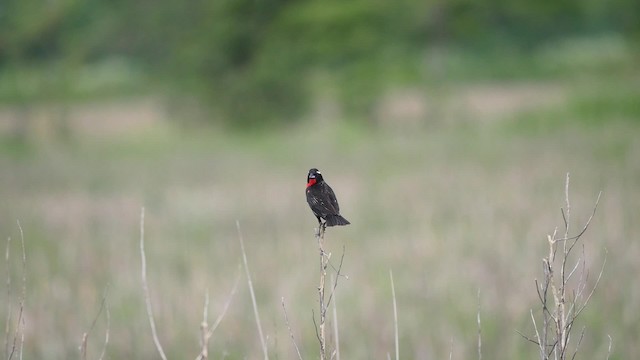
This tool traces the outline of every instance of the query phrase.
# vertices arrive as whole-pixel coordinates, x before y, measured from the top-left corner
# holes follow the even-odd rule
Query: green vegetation
[[[398,304],[401,352],[406,358],[447,357],[452,339],[454,358],[475,358],[477,293],[480,289],[484,358],[534,358],[538,350],[515,333],[516,329],[531,335],[529,312],[538,302],[532,279],[540,277],[540,259],[547,254],[546,235],[561,224],[564,172],[572,173],[572,205],[576,230],[587,219],[598,191],[604,190],[602,203],[584,243],[592,285],[607,248],[609,259],[601,285],[578,324],[587,328],[580,353],[605,358],[610,334],[614,342],[612,358],[636,358],[639,354],[635,342],[639,321],[636,315],[638,248],[632,244],[639,230],[637,220],[640,171],[637,121],[600,122],[585,126],[580,121],[542,128],[536,133],[513,130],[519,118],[508,117],[500,122],[454,124],[408,132],[359,129],[357,125],[307,125],[259,136],[155,126],[129,135],[97,139],[86,135],[67,145],[43,144],[19,155],[2,150],[0,226],[11,239],[12,301],[15,317],[20,269],[16,218],[25,230],[27,253],[27,285],[25,358],[72,358],[99,308],[104,288],[109,284],[108,302],[111,312],[109,358],[154,358],[139,278],[138,227],[140,208],[146,206],[146,239],[148,275],[160,338],[170,358],[195,357],[205,291],[211,291],[211,319],[218,315],[236,277],[240,256],[235,230],[235,219],[241,222],[270,354],[282,358],[294,357],[279,301],[284,295],[292,327],[305,358],[316,357],[317,344],[310,316],[317,303],[317,246],[313,237],[314,218],[306,207],[302,190],[307,168],[316,166],[324,170],[353,226],[328,230],[325,247],[338,258],[344,243],[346,251],[343,273],[350,277],[338,287],[338,313],[343,358],[365,358],[393,352],[393,325],[388,270],[393,269]],[[223,322],[209,343],[212,357],[258,357],[261,352],[246,287],[242,284]],[[102,317],[91,336],[88,353],[98,354],[105,328]],[[575,108],[570,101],[560,113],[569,113]],[[7,304],[6,291],[1,291],[2,304]]]
[[[43,6],[40,0],[6,0],[0,11],[0,102],[56,100],[128,92],[164,89],[162,93],[174,102],[198,103],[208,113],[199,119],[243,128],[288,123],[304,119],[318,92],[318,81],[330,84],[341,106],[350,118],[369,118],[387,87],[401,85],[423,86],[425,80],[457,78],[471,79],[530,77],[540,73],[557,75],[572,67],[576,73],[600,61],[616,67],[621,53],[637,47],[640,31],[640,8],[635,0],[596,1],[494,1],[479,3],[469,0],[441,1],[286,1],[280,0],[256,1],[238,0],[173,2],[164,0],[149,2],[63,0]]]

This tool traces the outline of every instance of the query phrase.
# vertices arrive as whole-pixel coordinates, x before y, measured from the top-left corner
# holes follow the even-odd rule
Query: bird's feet
[[[315,236],[318,237],[324,237],[324,235],[326,228],[327,227],[326,222],[320,222],[318,228],[315,229]]]

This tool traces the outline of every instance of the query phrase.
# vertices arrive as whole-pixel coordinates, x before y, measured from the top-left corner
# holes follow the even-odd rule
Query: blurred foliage
[[[78,69],[102,68],[117,59],[125,77],[142,72],[147,75],[132,78],[151,80],[150,87],[168,89],[172,99],[196,99],[212,111],[205,118],[242,126],[298,120],[307,108],[317,85],[317,74],[328,76],[345,111],[358,115],[367,115],[384,86],[400,82],[418,83],[436,76],[441,67],[424,67],[423,57],[434,49],[456,49],[486,58],[507,58],[516,53],[523,59],[534,49],[544,49],[566,38],[607,33],[617,36],[624,41],[637,42],[640,34],[640,3],[633,0],[504,1],[436,0],[365,1],[273,0],[256,1],[240,0],[193,0],[181,2],[162,0],[107,1],[89,0],[5,0],[0,5],[0,75],[25,73],[25,69],[44,69],[36,72],[42,80],[24,83],[22,76],[11,81],[18,90],[11,96],[0,95],[6,101],[44,97],[76,96],[84,91],[111,92],[113,88],[134,89],[133,81],[96,82],[99,87],[77,88]]]

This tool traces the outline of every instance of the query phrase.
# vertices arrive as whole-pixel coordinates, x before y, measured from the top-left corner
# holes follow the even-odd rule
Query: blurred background
[[[284,296],[291,326],[305,359],[318,357],[312,312],[317,310],[318,263],[313,216],[302,195],[308,168],[318,167],[338,196],[343,214],[353,225],[327,230],[326,246],[336,266],[345,246],[343,273],[336,297],[341,356],[348,359],[383,358],[394,352],[393,317],[389,270],[393,270],[398,308],[400,348],[402,357],[467,359],[477,357],[477,312],[480,307],[483,357],[497,359],[536,358],[539,350],[516,333],[534,334],[529,311],[540,313],[534,281],[542,277],[541,259],[549,251],[545,236],[563,227],[565,173],[571,173],[571,233],[578,232],[591,213],[598,191],[603,191],[600,206],[582,243],[591,287],[608,251],[602,282],[576,325],[575,341],[585,326],[579,357],[606,358],[612,336],[611,360],[640,358],[640,310],[640,242],[640,2],[632,0],[444,1],[194,0],[190,1],[2,0],[0,10],[0,235],[9,249],[0,269],[0,318],[6,325],[4,348],[10,350],[17,321],[22,275],[19,222],[23,229],[27,256],[24,355],[27,359],[72,359],[99,310],[105,288],[111,316],[107,359],[157,358],[145,310],[140,278],[139,229],[141,207],[146,209],[147,272],[160,340],[170,358],[195,358],[199,351],[199,331],[205,295],[209,290],[211,322],[222,310],[239,272],[240,253],[235,224],[240,222],[271,358],[295,358],[280,302]],[[246,283],[242,281],[227,314],[209,344],[211,358],[260,358],[261,351]],[[88,358],[98,358],[107,326],[103,311],[89,337]]]

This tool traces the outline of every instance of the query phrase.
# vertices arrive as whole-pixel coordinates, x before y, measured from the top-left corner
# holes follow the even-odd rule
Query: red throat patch
[[[316,179],[314,178],[311,179],[310,178],[306,186],[307,188],[315,184],[316,184]]]

